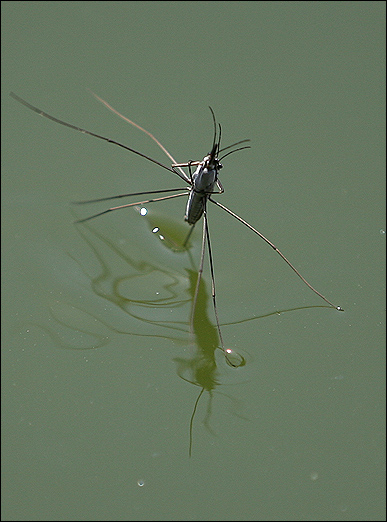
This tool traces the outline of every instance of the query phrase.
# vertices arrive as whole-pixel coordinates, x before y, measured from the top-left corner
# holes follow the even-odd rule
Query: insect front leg
[[[174,170],[177,168],[182,169],[180,168],[184,167],[189,169],[189,177],[192,185],[193,183],[193,174],[191,168],[192,166],[196,166],[200,165],[201,162],[200,161],[196,161],[190,160],[190,161],[183,163],[175,163],[171,165],[172,170],[176,171]]]
[[[191,179],[191,183],[193,183],[193,176],[191,167],[193,162],[191,159],[188,163],[188,167],[190,179]]]
[[[222,184],[221,183],[219,179],[217,179],[216,182],[216,184],[219,190],[219,192],[211,192],[214,194],[220,194],[224,193],[224,189]]]

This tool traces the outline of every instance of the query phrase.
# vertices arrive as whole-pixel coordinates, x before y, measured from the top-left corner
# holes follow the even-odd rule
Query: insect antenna
[[[217,124],[215,115],[213,109],[209,106],[212,115],[214,126],[214,133],[213,144],[212,149],[210,154],[212,158],[218,156],[221,138],[221,125]],[[217,140],[217,129],[219,126],[219,137]]]
[[[237,145],[250,141],[250,139],[241,140],[235,143],[221,149],[220,148],[222,129],[220,124],[218,124],[219,130],[219,137],[217,141],[217,125],[215,115],[213,109],[209,107],[212,114],[214,126],[214,135],[211,156],[218,156],[220,152],[227,150]],[[229,152],[218,159],[220,161],[227,156],[233,152],[234,152],[248,148],[252,148],[249,146],[244,146]]]
[[[221,157],[220,156],[219,161],[223,160],[226,156],[228,156],[233,153],[238,151],[251,148],[250,146],[243,146],[245,147],[240,147],[231,151],[230,151]],[[243,140],[246,141],[248,140]],[[224,148],[223,150],[225,150]]]
[[[251,141],[250,139],[244,139],[237,142],[226,147],[224,147],[218,151],[219,153],[224,151],[228,149],[237,145]]]

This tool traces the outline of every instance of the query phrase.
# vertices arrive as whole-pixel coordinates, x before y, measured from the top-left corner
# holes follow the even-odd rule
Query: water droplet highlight
[[[235,368],[238,368],[243,366],[247,363],[244,357],[231,349],[226,349],[225,351],[226,361],[229,365]]]

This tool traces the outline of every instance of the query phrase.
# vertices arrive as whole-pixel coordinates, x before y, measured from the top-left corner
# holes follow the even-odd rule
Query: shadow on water
[[[189,424],[189,456],[192,452],[194,419],[201,398],[206,391],[209,397],[203,424],[214,435],[210,425],[213,397],[216,388],[222,385],[217,359],[217,353],[224,359],[216,326],[209,316],[213,312],[210,293],[203,277],[200,284],[195,310],[191,311],[198,274],[190,251],[191,245],[182,247],[188,228],[177,221],[152,212],[145,215],[150,231],[161,240],[164,246],[176,253],[180,253],[179,269],[168,267],[166,262],[149,262],[129,242],[123,243],[118,239],[112,239],[110,234],[102,233],[88,223],[77,226],[77,231],[92,253],[92,258],[98,262],[97,270],[85,267],[72,256],[90,283],[93,294],[110,303],[116,312],[106,319],[83,308],[58,302],[52,306],[50,312],[57,325],[72,332],[71,338],[75,340],[74,331],[87,339],[84,343],[72,343],[56,329],[42,327],[60,347],[75,350],[87,350],[99,348],[108,344],[109,340],[106,329],[117,334],[158,339],[165,339],[190,349],[190,354],[187,358],[179,357],[174,358],[179,378],[201,389],[194,404]],[[273,315],[314,307],[303,307],[269,313],[263,316],[255,316],[220,325],[231,325],[259,319]],[[238,361],[234,368],[229,367],[229,371],[236,371],[246,364],[246,359],[240,354],[233,352]],[[128,327],[122,328],[113,323],[118,311],[124,313],[124,322]],[[236,399],[223,393],[234,404],[233,413],[242,418],[240,405]],[[151,286],[151,297],[143,298]],[[96,333],[97,326],[106,332]],[[187,260],[190,267],[181,268]],[[92,270],[97,275],[89,275]],[[135,296],[136,290],[141,298]],[[130,327],[127,318],[131,318]],[[175,321],[169,318],[175,316]]]

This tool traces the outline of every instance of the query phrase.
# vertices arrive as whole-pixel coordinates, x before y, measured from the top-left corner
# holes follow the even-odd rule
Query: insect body
[[[205,157],[199,164],[192,176],[192,186],[187,203],[185,215],[185,220],[191,225],[193,225],[202,217],[208,195],[213,193],[214,184],[218,181],[218,172],[222,166],[222,165],[216,156],[216,148],[219,146],[216,144],[210,154]]]
[[[30,104],[12,92],[11,97],[40,115],[57,123],[116,145],[142,157],[177,175],[190,186],[189,187],[124,194],[79,202],[81,204],[107,201],[132,196],[163,194],[170,192],[177,192],[179,193],[158,197],[153,197],[133,203],[115,206],[86,218],[78,220],[78,224],[115,210],[183,196],[188,196],[185,214],[185,221],[192,226],[185,241],[185,246],[196,223],[203,215],[203,227],[201,256],[195,293],[194,297],[190,324],[192,329],[193,320],[200,282],[202,276],[205,250],[207,245],[208,249],[212,286],[212,299],[221,348],[231,366],[237,366],[230,357],[232,350],[224,347],[217,311],[215,289],[215,278],[208,223],[207,206],[208,201],[216,205],[247,227],[267,243],[290,267],[303,282],[316,294],[332,307],[342,312],[342,307],[335,305],[314,288],[298,271],[276,246],[259,231],[238,215],[228,208],[212,198],[212,194],[220,194],[224,192],[223,186],[218,178],[219,171],[222,167],[221,160],[230,154],[250,146],[234,147],[250,140],[242,140],[220,150],[221,132],[221,126],[216,123],[214,112],[210,106],[214,127],[214,135],[211,150],[201,161],[191,161],[184,163],[177,163],[170,153],[164,147],[151,133],[121,114],[98,96],[93,95],[108,108],[120,117],[146,134],[159,146],[172,162],[171,168],[132,148],[113,140],[60,120]],[[219,154],[228,149],[232,149],[220,158]],[[182,169],[188,167],[189,175]],[[197,168],[192,174],[192,167]]]

